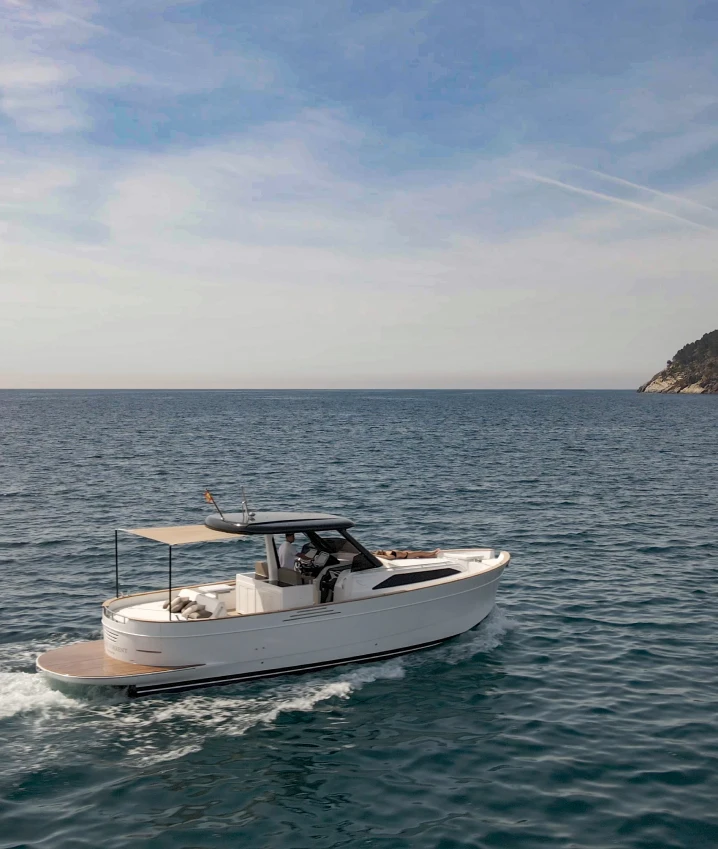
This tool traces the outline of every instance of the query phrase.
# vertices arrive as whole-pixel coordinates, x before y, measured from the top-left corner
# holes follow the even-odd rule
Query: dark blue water
[[[378,847],[416,849],[564,847],[570,849],[709,847],[718,846],[718,592],[717,397],[644,396],[622,392],[2,392],[0,407],[0,848],[75,849],[79,847]],[[498,609],[478,629],[440,648],[383,663],[135,702],[99,691],[78,696],[50,689],[33,670],[34,655],[50,646],[99,637],[99,602],[114,593],[112,528],[201,521],[206,511],[201,492],[208,485],[223,506],[237,508],[243,483],[254,507],[329,510],[355,518],[359,538],[372,546],[489,545],[509,549],[515,557],[501,584]],[[239,544],[178,549],[175,567],[183,582],[204,581],[233,573]],[[123,589],[164,585],[164,548],[128,541],[122,547]]]

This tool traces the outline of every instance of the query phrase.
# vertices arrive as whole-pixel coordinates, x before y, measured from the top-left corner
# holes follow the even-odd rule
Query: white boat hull
[[[200,621],[172,622],[103,619],[105,653],[108,657],[127,663],[162,667],[162,671],[122,675],[104,676],[59,674],[44,667],[40,658],[37,666],[53,679],[87,685],[108,685],[126,687],[133,696],[184,690],[393,656],[437,644],[472,629],[492,611],[500,578],[508,560],[508,556],[491,569],[425,587],[386,593],[378,596],[280,611]]]

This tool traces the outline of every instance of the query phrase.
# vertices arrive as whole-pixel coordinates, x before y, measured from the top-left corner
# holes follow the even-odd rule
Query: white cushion
[[[203,593],[212,593],[219,594],[228,593],[232,592],[233,588],[226,584],[213,584],[215,585],[210,585],[199,587],[199,591]]]

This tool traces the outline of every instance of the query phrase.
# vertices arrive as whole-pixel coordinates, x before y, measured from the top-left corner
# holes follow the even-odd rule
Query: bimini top
[[[173,546],[207,542],[224,541],[238,538],[238,534],[216,531],[204,525],[186,525],[180,526],[154,527],[131,529],[117,528],[117,530],[147,539]]]
[[[265,534],[286,533],[298,531],[315,531],[348,529],[355,523],[346,518],[330,514],[290,512],[250,512],[249,517],[244,513],[227,513],[222,516],[213,513],[205,519],[205,526],[211,529],[233,534]]]

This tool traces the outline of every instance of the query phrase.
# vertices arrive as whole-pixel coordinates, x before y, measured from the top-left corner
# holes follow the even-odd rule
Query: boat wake
[[[28,733],[21,735],[23,752],[17,752],[18,759],[40,766],[61,757],[65,762],[80,759],[91,749],[102,747],[108,739],[123,752],[126,765],[141,767],[181,758],[201,750],[208,738],[241,736],[258,725],[270,725],[286,714],[315,711],[321,703],[348,698],[358,689],[377,680],[403,678],[405,671],[400,659],[363,667],[331,671],[316,677],[307,676],[284,683],[275,682],[192,692],[174,697],[161,697],[134,701],[119,693],[100,688],[80,692],[66,691],[51,686],[41,675],[24,671],[0,672],[0,727],[8,721],[28,725]],[[72,742],[77,737],[83,740],[83,749],[77,749]],[[244,695],[248,688],[253,695]]]
[[[0,722],[26,722],[33,732],[23,736],[26,752],[36,764],[60,757],[72,760],[84,757],[88,747],[101,749],[109,739],[122,751],[126,765],[141,767],[178,759],[202,750],[207,741],[217,737],[239,737],[256,727],[270,725],[293,713],[332,711],[332,700],[345,700],[364,687],[378,681],[400,679],[429,663],[454,665],[496,648],[514,624],[498,607],[478,628],[438,648],[371,664],[342,667],[294,678],[191,692],[179,695],[130,700],[120,692],[98,688],[79,691],[53,688],[41,675],[25,671],[0,671]],[[25,647],[14,655],[14,664],[5,650],[0,658],[0,669],[16,666],[19,657],[33,656],[45,646]],[[72,740],[83,738],[84,751],[75,747]],[[37,745],[36,740],[44,740],[41,748]]]
[[[46,713],[59,710],[71,711],[80,707],[77,701],[50,687],[41,675],[25,672],[0,672],[0,720],[7,719],[21,713],[31,712],[38,713]]]
[[[313,678],[284,684],[260,685],[260,692],[257,696],[224,695],[222,690],[190,692],[171,704],[164,698],[154,699],[145,727],[147,735],[141,744],[128,752],[142,766],[178,758],[202,748],[202,741],[208,736],[239,737],[258,726],[272,724],[282,716],[296,712],[313,712],[322,703],[337,699],[347,699],[361,687],[379,680],[404,678],[405,670],[399,659],[367,667],[333,674],[331,680]],[[153,731],[159,732],[167,727],[191,728],[196,740],[177,749],[158,748]],[[150,708],[150,700],[145,700],[140,707]]]
[[[493,651],[501,644],[505,636],[512,630],[517,627],[517,623],[508,616],[498,605],[483,622],[476,628],[462,635],[436,650],[435,658],[451,665],[457,664],[468,660],[476,655]]]

